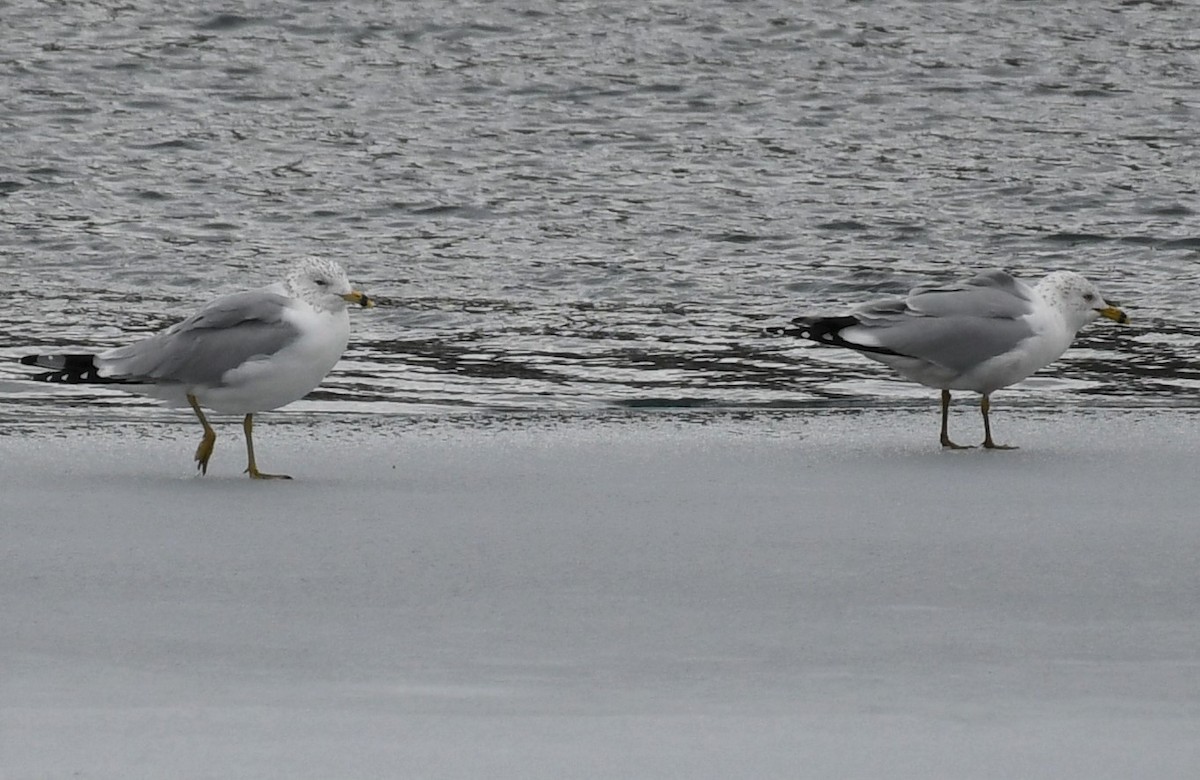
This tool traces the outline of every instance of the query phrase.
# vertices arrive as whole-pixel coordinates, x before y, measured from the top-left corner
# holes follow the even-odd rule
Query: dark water
[[[929,402],[930,394],[855,356],[761,336],[764,324],[999,265],[1031,278],[1060,267],[1085,272],[1136,318],[1130,327],[1094,324],[1065,358],[1002,398],[1005,404],[1195,405],[1198,385],[1200,31],[1189,2],[698,2],[604,3],[558,2],[51,3],[16,0],[3,4],[0,93],[0,401],[6,417],[60,414],[64,393],[26,383],[10,359],[37,345],[110,346],[174,321],[214,294],[273,281],[283,263],[302,253],[336,256],[359,285],[389,305],[356,313],[351,351],[313,401],[346,412],[589,410],[611,406],[716,406],[742,408]],[[89,408],[143,409],[147,401],[85,390]]]

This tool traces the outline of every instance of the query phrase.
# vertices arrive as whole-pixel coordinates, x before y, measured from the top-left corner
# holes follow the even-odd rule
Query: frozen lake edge
[[[255,484],[239,476],[244,456],[238,426],[224,423],[209,476],[191,477],[192,424],[115,426],[0,436],[3,597],[8,628],[0,639],[3,776],[151,777],[1193,777],[1200,760],[1194,737],[1200,718],[1200,532],[1196,520],[1200,415],[1187,410],[1006,411],[995,419],[998,439],[1022,445],[1016,452],[941,452],[932,411],[868,410],[839,413],[639,415],[593,421],[418,424],[338,417],[256,428],[260,466],[295,475],[294,483]],[[964,441],[976,438],[977,419],[964,408],[951,431]]]

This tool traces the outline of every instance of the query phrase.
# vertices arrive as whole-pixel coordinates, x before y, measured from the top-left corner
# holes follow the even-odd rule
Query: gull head
[[[336,262],[324,258],[310,257],[301,260],[294,265],[286,276],[285,285],[289,294],[306,301],[315,308],[322,310],[337,311],[345,309],[351,303],[364,307],[374,307],[374,302],[363,293],[353,289],[343,268]]]
[[[1101,317],[1121,323],[1129,322],[1129,316],[1116,306],[1105,300],[1096,286],[1090,281],[1078,273],[1066,271],[1059,271],[1047,275],[1037,286],[1037,291],[1044,300],[1059,311],[1067,322],[1076,330]]]

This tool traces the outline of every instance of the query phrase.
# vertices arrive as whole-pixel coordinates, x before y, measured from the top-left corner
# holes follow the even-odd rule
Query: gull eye
[[[316,285],[320,287],[328,287],[328,281],[324,279],[319,278],[314,280]]]
[[[1089,302],[1093,302],[1096,298],[1094,293],[1089,292],[1084,294],[1084,299]]]

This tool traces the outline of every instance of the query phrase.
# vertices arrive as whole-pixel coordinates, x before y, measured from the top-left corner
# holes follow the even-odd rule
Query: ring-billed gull
[[[795,327],[776,330],[827,345],[848,348],[892,367],[906,378],[941,391],[941,445],[948,448],[962,449],[950,440],[947,429],[951,389],[980,392],[986,449],[1012,449],[993,442],[989,421],[990,393],[1022,380],[1062,356],[1081,327],[1102,317],[1124,324],[1129,319],[1123,311],[1106,301],[1094,284],[1076,272],[1051,272],[1032,288],[1002,270],[990,270],[956,284],[915,287],[905,296],[865,303],[843,316],[802,316],[791,321]]]
[[[253,414],[286,405],[305,396],[320,383],[342,355],[348,343],[350,325],[347,308],[350,303],[366,308],[375,305],[366,295],[352,288],[341,265],[327,259],[305,258],[292,266],[283,281],[262,288],[228,295],[212,301],[186,319],[149,338],[96,354],[28,355],[20,362],[54,370],[32,377],[41,381],[68,383],[117,383],[177,406],[191,406],[205,431],[195,455],[198,470],[204,475],[217,437],[201,408],[243,415],[248,461],[247,473],[254,479],[291,479],[285,475],[264,474],[257,469],[252,440]]]

